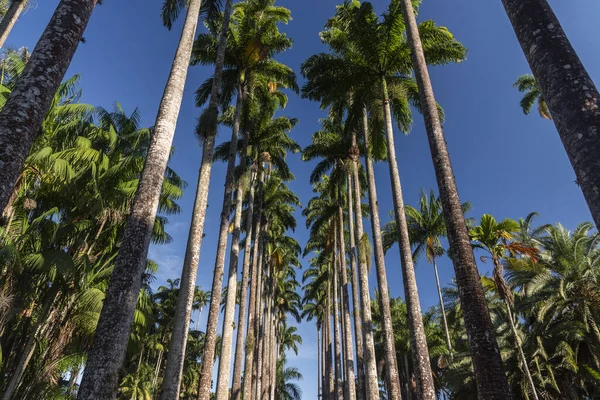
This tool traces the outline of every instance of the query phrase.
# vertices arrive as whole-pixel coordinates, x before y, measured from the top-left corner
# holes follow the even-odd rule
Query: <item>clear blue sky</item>
[[[436,96],[446,113],[445,132],[462,200],[473,203],[472,217],[479,218],[482,213],[492,213],[497,219],[522,217],[533,211],[539,212],[543,223],[561,222],[570,229],[591,218],[553,124],[533,114],[525,117],[518,106],[520,95],[512,86],[515,79],[529,69],[499,0],[424,0],[419,19],[431,19],[448,27],[469,50],[467,62],[433,69],[432,76]],[[118,100],[128,112],[139,106],[146,126],[152,126],[180,33],[180,23],[170,32],[161,26],[160,15],[161,0],[106,0],[95,11],[85,35],[86,43],[80,45],[67,75],[82,74],[83,101],[108,108]],[[175,239],[170,245],[152,248],[149,256],[160,264],[159,282],[180,276],[201,151],[193,134],[199,112],[193,105],[194,90],[213,72],[210,68],[192,67],[190,71],[174,143],[177,151],[171,165],[190,184],[181,203],[183,210],[181,215],[171,217],[168,230]],[[591,77],[597,82],[600,77],[600,56],[598,50],[600,3],[596,0],[549,0]],[[299,72],[300,63],[313,53],[325,50],[318,39],[318,33],[341,0],[279,0],[278,4],[292,9],[293,21],[282,29],[294,40],[294,47],[279,58]],[[415,205],[421,188],[435,188],[435,180],[422,120],[417,114],[411,135],[396,140],[398,159],[406,202]],[[206,290],[211,286],[225,166],[217,165],[213,172],[204,240],[197,283]],[[16,47],[26,46],[32,49],[59,0],[31,0],[32,6],[17,24],[6,44]],[[290,356],[289,363],[299,367],[304,376],[302,387],[305,399],[316,399],[316,330],[313,323],[302,322],[299,327],[304,341],[298,357]],[[318,105],[290,94],[290,102],[284,114],[298,118],[300,122],[291,135],[305,147],[323,115]],[[305,205],[312,194],[308,179],[311,166],[303,164],[298,155],[291,155],[288,161],[298,180],[290,184]],[[422,262],[416,269],[423,309],[437,303],[432,270]],[[382,222],[388,222],[387,212],[392,206],[386,164],[379,164],[376,168]],[[397,248],[389,250],[386,261],[390,291],[393,296],[403,295]],[[452,264],[444,258],[439,264],[442,283],[449,283],[453,275]],[[296,239],[302,244],[306,242],[307,233],[299,211]],[[383,11],[387,1],[373,0],[376,10]],[[223,129],[218,139],[226,141],[230,134]],[[374,287],[375,277],[372,271],[370,281]],[[206,312],[200,323],[205,325]]]

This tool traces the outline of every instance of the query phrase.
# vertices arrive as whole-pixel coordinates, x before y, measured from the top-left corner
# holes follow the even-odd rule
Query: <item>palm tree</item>
[[[13,191],[25,160],[30,151],[33,142],[39,131],[42,122],[56,92],[67,70],[96,4],[97,0],[61,0],[37,44],[19,80],[12,91],[0,114],[0,183],[0,210],[5,208]]]
[[[475,242],[476,247],[486,250],[491,256],[494,265],[493,280],[499,297],[504,301],[506,308],[508,321],[515,339],[522,365],[523,371],[525,373],[531,392],[533,398],[537,400],[537,393],[522,346],[521,340],[516,328],[516,321],[513,315],[514,299],[512,291],[504,279],[503,268],[501,261],[504,256],[506,251],[537,255],[537,249],[531,249],[518,242],[508,243],[513,237],[514,233],[518,231],[519,225],[515,220],[506,219],[498,223],[492,215],[484,214],[481,218],[480,225],[472,228],[469,233]]]
[[[28,0],[11,0],[10,5],[3,16],[0,22],[0,48],[4,47],[4,45],[12,29],[16,23],[21,14],[28,5]]]
[[[199,326],[202,309],[210,302],[211,292],[201,290],[199,287],[196,287],[194,295],[193,305],[193,309],[198,310],[198,315],[196,321],[195,330],[199,332]]]
[[[504,7],[545,101],[574,170],[597,228],[600,227],[600,172],[600,161],[595,155],[600,149],[600,138],[597,133],[600,129],[600,117],[596,111],[600,104],[600,95],[594,84],[568,39],[552,9],[546,0],[502,0]]]
[[[443,209],[454,268],[471,349],[479,397],[492,400],[508,398],[509,394],[508,385],[490,317],[486,306],[485,297],[471,246],[462,208],[444,136],[436,102],[429,76],[424,48],[430,40],[419,31],[412,2],[407,0],[399,0],[406,27],[407,41],[409,45],[413,68],[419,89],[420,103],[423,115]]]
[[[132,213],[128,220],[124,238],[117,259],[92,348],[87,361],[86,368],[78,394],[79,399],[114,397],[117,389],[117,372],[122,365],[137,297],[141,283],[140,277],[146,261],[151,234],[158,206],[159,198],[180,107],[201,4],[201,0],[192,0],[189,5],[181,37],[161,102],[148,155],[132,207]],[[184,351],[178,353],[177,349],[172,349],[169,353],[168,369],[164,385],[172,393],[178,392]],[[177,15],[178,9],[168,11],[164,9],[163,20],[172,21]],[[179,354],[180,360],[175,368],[173,364]],[[183,286],[187,282],[182,282],[182,291],[188,288]]]
[[[533,75],[527,74],[519,77],[513,85],[516,88],[521,92],[525,92],[525,94],[521,100],[520,105],[524,114],[529,115],[533,106],[537,101],[539,115],[543,118],[550,120],[553,120],[548,110],[548,106]]]
[[[436,257],[443,255],[445,251],[442,246],[440,238],[447,238],[445,221],[443,215],[441,201],[431,190],[428,198],[424,192],[421,193],[418,210],[410,206],[406,206],[406,213],[410,239],[411,243],[414,248],[412,257],[416,261],[419,256],[424,253],[428,262],[433,265],[439,301],[446,340],[447,348],[451,359],[452,357],[452,348],[442,293],[438,273],[436,261]],[[386,224],[383,236],[383,245],[386,252],[397,240],[397,226],[394,220]],[[463,213],[466,213],[472,206],[467,202],[462,205]]]
[[[293,367],[286,367],[286,357],[279,357],[277,361],[276,383],[274,400],[302,400],[302,392],[299,386],[291,381],[299,381],[304,378],[297,368]]]

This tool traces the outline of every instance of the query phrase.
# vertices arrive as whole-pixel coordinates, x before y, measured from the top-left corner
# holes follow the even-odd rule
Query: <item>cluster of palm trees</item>
[[[525,398],[593,398],[598,384],[597,235],[589,233],[592,225],[582,225],[572,234],[559,226],[530,231],[531,217],[519,223],[483,216],[479,226],[469,226],[458,193],[442,128],[443,112],[436,102],[427,67],[465,60],[466,50],[446,28],[431,21],[415,22],[420,0],[391,0],[384,14],[378,17],[370,3],[348,0],[339,6],[320,36],[331,51],[312,56],[302,64],[303,96],[319,102],[329,113],[302,157],[320,160],[310,178],[316,194],[304,210],[311,233],[303,254],[315,253],[304,276],[304,299],[297,293],[301,248],[292,235],[299,198],[286,186],[294,177],[286,163],[286,153],[301,151],[289,135],[297,120],[282,115],[289,91],[299,92],[294,71],[274,58],[291,47],[291,41],[278,27],[291,19],[290,11],[269,0],[225,0],[222,12],[218,0],[164,0],[162,21],[170,30],[180,14],[186,13],[181,36],[153,128],[140,129],[138,112],[128,115],[118,107],[111,112],[80,103],[75,78],[62,81],[98,0],[61,0],[33,52],[4,51],[0,84],[0,206],[2,210],[0,288],[3,399],[29,397],[54,390],[71,397],[82,366],[86,365],[76,396],[80,400],[124,397],[211,399],[213,367],[218,354],[217,399],[299,398],[299,389],[285,380],[301,378],[297,371],[285,367],[285,352],[301,341],[287,318],[316,318],[320,341],[320,387],[323,398],[374,399],[380,396],[433,399],[439,394],[477,393],[479,399],[505,399],[518,392]],[[554,120],[596,225],[600,226],[599,95],[546,0],[501,0],[534,75],[517,81],[518,90],[530,92],[521,105],[527,113],[537,99],[541,115]],[[196,133],[203,144],[200,171],[181,279],[152,294],[148,286],[154,265],[147,259],[150,242],[168,242],[163,214],[176,213],[185,183],[167,166],[189,65],[214,65],[214,74],[196,91],[196,104],[203,107]],[[440,196],[422,199],[419,210],[405,207],[395,151],[394,122],[405,134],[411,129],[413,108],[423,114]],[[228,161],[206,330],[190,329],[193,310],[199,303],[196,282],[213,160]],[[437,319],[421,312],[412,258],[423,251],[432,263],[446,252],[454,264],[456,291],[451,303],[438,287],[443,335],[433,336]],[[373,162],[388,162],[395,219],[382,232]],[[406,305],[389,297],[384,255],[387,248],[398,242]],[[0,47],[28,1],[13,0],[1,4]],[[481,280],[472,247],[488,250],[494,276]],[[372,301],[367,274],[374,259],[378,292]],[[218,125],[231,128],[231,140],[216,147]],[[231,241],[226,290],[222,287],[230,233]],[[363,230],[363,214],[371,218],[371,235]],[[224,308],[221,339],[217,334],[221,304]],[[242,277],[238,290],[238,264],[243,246]],[[201,16],[208,32],[195,35]],[[69,382],[64,390],[59,378],[68,376]],[[397,343],[400,330],[409,341]],[[440,237],[447,237],[448,248],[443,250]]]

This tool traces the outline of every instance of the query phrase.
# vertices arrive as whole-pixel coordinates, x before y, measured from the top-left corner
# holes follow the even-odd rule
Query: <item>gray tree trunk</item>
[[[127,223],[98,324],[93,345],[90,351],[78,395],[79,400],[106,399],[116,398],[118,383],[118,372],[123,363],[143,274],[145,267],[160,195],[183,94],[197,23],[200,4],[200,0],[195,0],[190,3],[181,37],[159,109],[152,140]]]
[[[413,262],[407,222],[405,212],[400,178],[395,151],[394,136],[390,106],[385,79],[382,79],[384,116],[386,125],[388,161],[394,206],[394,213],[399,235],[398,239],[406,304],[407,306],[413,363],[417,384],[417,391],[421,398],[435,400],[436,396],[422,316]],[[383,248],[379,231],[378,237],[374,238],[376,255],[376,261],[380,256],[383,263]],[[373,229],[380,230],[379,220],[375,223],[375,215],[378,219],[378,210],[371,213],[373,220]],[[390,379],[392,394],[397,390],[400,395],[399,379],[395,382]],[[389,313],[388,292],[385,296],[381,293]],[[382,267],[382,275],[385,276],[385,267]],[[389,324],[391,329],[391,314],[387,314],[390,318]],[[375,203],[370,203],[378,208],[375,198]],[[391,332],[393,341],[393,329]],[[396,373],[398,373],[396,364]],[[381,254],[377,255],[380,250]]]
[[[332,282],[333,320],[334,345],[335,377],[335,391],[336,399],[340,400],[343,399],[342,374],[341,359],[341,343],[338,320],[339,316],[339,305],[337,293],[338,293],[338,279],[337,266],[339,257],[335,252],[338,246],[337,241],[337,235],[333,238],[335,243],[334,247],[333,262],[330,269],[330,275],[329,277]]]
[[[231,353],[233,341],[233,335],[237,290],[238,260],[239,262],[239,244],[241,232],[241,218],[244,189],[241,180],[238,180],[236,191],[235,209],[234,216],[234,225],[232,235],[232,242],[230,252],[227,291],[222,331],[221,349],[216,390],[216,400],[225,400],[229,399],[229,380],[231,364]],[[234,150],[233,157],[233,163],[235,164],[239,131],[241,112],[243,104],[243,88],[239,84],[232,134],[231,146]],[[240,161],[240,166],[245,163],[246,148],[244,147]]]
[[[369,291],[367,257],[371,258],[370,254],[362,254],[361,246],[357,246],[358,252],[358,257],[362,322],[362,327],[364,343],[365,399],[375,399],[379,398],[379,386],[374,346],[373,329],[371,310],[371,301]],[[355,157],[352,169],[353,179],[354,201],[356,217],[356,229],[357,241],[360,242],[364,234],[362,216],[360,182],[358,172],[359,159]]]
[[[567,37],[547,0],[501,0],[504,6],[526,58],[545,99],[577,178],[577,182],[583,193],[597,228],[600,228],[600,151],[600,94]]]
[[[267,286],[266,283],[266,279],[263,278],[262,283],[262,289],[258,301],[260,308],[260,312],[258,322],[259,326],[258,343],[256,357],[256,369],[255,400],[263,400],[262,393],[263,363],[264,340],[267,327],[265,326],[268,313],[267,307],[269,302],[265,301],[263,306],[263,301],[266,297]]]
[[[252,309],[250,305],[254,298],[251,293],[250,298],[248,303],[248,280],[254,283],[256,276],[254,269],[250,272],[250,261],[251,243],[254,237],[255,243],[255,247],[258,247],[258,242],[253,234],[253,216],[254,204],[256,171],[253,171],[250,183],[248,198],[248,204],[245,230],[246,234],[243,263],[241,297],[238,318],[236,341],[236,346],[233,371],[232,400],[241,400],[242,396],[242,367],[245,329],[244,325],[247,318],[246,308]],[[248,323],[248,333],[251,330],[250,321]],[[243,147],[247,147],[246,143]],[[242,154],[247,154],[243,151]]]
[[[321,353],[322,347],[321,343],[322,343],[320,335],[321,335],[321,329],[318,328],[318,323],[317,325],[317,378],[318,376],[317,383],[317,400],[321,399],[322,394],[321,390],[322,374],[321,361],[322,357]]]
[[[436,285],[440,306],[446,341],[450,359],[454,358],[453,357],[452,347],[445,309],[438,273],[435,254],[432,257],[432,262],[436,281]]]
[[[67,70],[96,4],[97,0],[61,0],[37,44],[21,76],[0,113],[0,210],[4,210],[7,205],[32,144],[39,133],[42,122],[50,106],[57,89]]]
[[[352,343],[350,310],[346,260],[344,227],[344,222],[341,195],[342,192],[340,188],[340,203],[338,209],[338,225],[340,256],[340,266],[342,303],[343,318],[342,318],[345,334],[344,348],[345,362],[345,399],[356,400],[356,391],[354,367],[353,347]],[[348,200],[351,201],[350,197]]]
[[[331,284],[329,279],[327,280],[326,299],[326,311],[325,315],[327,324],[327,329],[326,359],[327,398],[331,400],[335,399],[335,391],[333,357],[333,333],[331,325]]]
[[[364,383],[363,345],[360,310],[360,299],[359,295],[356,250],[356,246],[354,224],[353,197],[351,172],[347,173],[348,205],[350,246],[350,253],[352,280],[352,298],[354,321],[354,331],[356,346],[356,360],[358,378],[357,395],[357,400],[364,400]]]
[[[260,347],[262,343],[260,339],[263,327],[262,322],[264,314],[263,293],[265,285],[263,277],[264,268],[263,267],[263,262],[267,239],[266,236],[266,230],[264,224],[261,224],[259,240],[260,238],[260,250],[258,254],[258,264],[257,266],[258,272],[256,298],[255,306],[254,336],[252,346],[253,358],[252,363],[253,367],[252,371],[253,371],[250,391],[251,389],[252,400],[257,400],[257,391],[259,372],[258,362],[259,354],[262,350]]]
[[[261,224],[262,214],[262,187],[264,180],[264,171],[258,171],[260,178],[258,184],[258,193],[257,216],[253,231],[254,243],[252,259],[252,272],[250,294],[248,308],[248,333],[244,344],[245,348],[243,395],[243,399],[251,399],[252,393],[252,384],[255,371],[253,368],[254,356],[254,351],[256,344],[256,334],[257,330],[255,329],[256,311],[258,309],[256,305],[257,292],[260,288],[260,257],[262,246]],[[246,243],[244,263],[247,263],[247,255],[249,252],[250,243],[247,237]],[[237,396],[234,389],[234,400],[241,400]],[[251,225],[253,219],[249,217]]]
[[[10,5],[9,9],[0,22],[0,48],[4,47],[6,41],[15,24],[23,11],[27,5],[28,0],[13,0]]]
[[[446,224],[449,244],[449,255],[453,262],[461,305],[463,309],[465,326],[472,357],[479,398],[490,400],[498,400],[510,398],[508,381],[504,371],[495,333],[487,307],[487,304],[474,257],[450,160],[424,55],[412,4],[409,0],[401,0],[402,10],[407,27],[406,31],[420,96],[420,101],[435,171]]]

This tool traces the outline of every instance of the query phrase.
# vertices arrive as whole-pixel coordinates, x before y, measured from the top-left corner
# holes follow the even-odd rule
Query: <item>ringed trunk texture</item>
[[[0,48],[4,47],[4,45],[8,37],[19,17],[25,8],[27,4],[27,0],[13,0],[7,12],[0,22]]]
[[[357,246],[359,258],[358,256],[360,288],[360,294],[362,317],[362,327],[364,343],[364,362],[365,384],[365,399],[375,399],[379,398],[379,387],[374,346],[373,329],[371,310],[371,304],[368,280],[368,267],[366,261],[367,257],[371,257],[370,254],[361,254],[361,247]],[[363,227],[361,203],[360,182],[358,174],[358,168],[359,160],[355,159],[352,167],[354,196],[356,219],[356,224],[357,242],[362,239],[364,232]]]
[[[398,239],[406,304],[407,308],[411,347],[418,392],[420,398],[435,400],[436,396],[422,316],[413,262],[400,178],[395,150],[394,137],[390,105],[385,78],[383,82],[384,97],[383,102],[387,136],[388,161],[394,206],[394,213],[399,235]],[[375,208],[372,212],[374,235],[376,229],[378,234],[374,239],[376,252],[382,251],[380,255],[376,255],[376,260],[380,257],[383,264],[384,259],[379,220],[378,206],[375,198]],[[392,387],[398,382],[397,390],[401,394],[399,382],[390,381],[393,393],[397,388]],[[388,292],[383,298],[389,313]],[[382,266],[382,274],[385,279],[385,266]],[[393,340],[393,331],[390,332]],[[391,327],[391,313],[390,318],[390,329]],[[396,364],[396,374],[398,372]],[[394,364],[396,359],[394,355]]]
[[[32,144],[37,135],[54,96],[69,66],[96,4],[97,0],[61,0],[48,24],[36,45],[26,66],[14,89],[10,94],[5,105],[0,113],[0,209],[4,210],[7,205]]]
[[[344,224],[343,211],[340,199],[340,204],[338,208],[338,228],[340,248],[340,265],[342,304],[343,317],[342,320],[344,325],[345,337],[344,346],[345,364],[345,399],[356,400],[356,392],[353,351],[351,329],[351,324],[347,272],[344,230]],[[341,199],[341,189],[340,191],[340,197]]]
[[[232,131],[231,142],[225,182],[225,188],[220,223],[217,252],[213,277],[211,293],[216,294],[211,296],[206,333],[205,334],[204,354],[202,358],[202,369],[200,377],[200,393],[199,400],[206,400],[210,399],[210,391],[216,343],[216,337],[219,314],[219,308],[221,299],[219,294],[221,294],[224,271],[225,258],[227,246],[229,219],[231,208],[232,194],[238,138],[238,130],[234,128]],[[239,117],[241,110],[241,102],[238,95],[238,104],[236,108],[236,117],[239,125]],[[237,282],[237,277],[233,277],[233,279]],[[232,294],[235,296],[235,289]],[[231,350],[229,345],[229,355]]]
[[[444,214],[450,247],[449,255],[453,262],[461,305],[463,309],[465,326],[472,357],[479,398],[489,400],[499,400],[511,397],[497,342],[473,253],[449,156],[425,59],[412,4],[409,0],[401,0],[402,10],[407,27],[407,36],[420,96],[420,101]]]
[[[250,183],[248,198],[247,216],[245,229],[246,233],[244,252],[242,278],[241,297],[238,318],[236,341],[236,346],[233,373],[232,396],[232,400],[241,400],[242,396],[242,388],[241,384],[244,341],[245,331],[245,325],[247,316],[246,309],[250,308],[255,296],[250,295],[250,299],[248,301],[248,281],[250,278],[253,285],[256,278],[255,269],[250,270],[250,262],[251,242],[254,237],[256,247],[258,247],[258,242],[253,234],[253,218],[256,172],[252,172]],[[248,333],[251,330],[250,321],[248,323]],[[247,147],[246,143],[243,147]],[[247,154],[243,151],[242,154]],[[255,284],[254,289],[250,289],[255,291]]]
[[[195,0],[190,2],[181,37],[161,102],[158,113],[153,136],[125,230],[96,331],[93,344],[88,357],[78,396],[79,400],[113,399],[117,396],[118,380],[118,372],[124,361],[130,330],[141,285],[165,172],[182,100],[198,17],[201,1]]]
[[[260,265],[259,254],[262,254],[262,241],[261,228],[262,224],[260,222],[262,218],[262,185],[264,181],[264,172],[259,172],[260,176],[258,184],[259,195],[258,193],[257,216],[253,231],[254,243],[252,261],[252,272],[250,294],[248,306],[248,333],[244,344],[245,348],[244,373],[243,394],[243,399],[251,399],[252,393],[252,386],[254,371],[253,372],[254,351],[256,344],[256,334],[255,323],[257,306],[256,305],[257,292],[260,288]],[[249,262],[250,241],[246,238],[244,263]],[[234,400],[241,400],[237,396],[234,389]],[[248,223],[252,224],[252,218],[248,217],[249,219]]]
[[[364,400],[364,383],[363,345],[360,310],[360,303],[357,271],[356,246],[354,224],[354,218],[351,174],[349,172],[347,176],[348,194],[349,235],[350,237],[350,256],[351,262],[353,307],[354,323],[354,330],[356,346],[357,370],[358,379],[357,396],[358,400]]]
[[[241,230],[241,220],[243,197],[243,188],[240,180],[238,180],[236,191],[235,209],[234,216],[234,224],[230,254],[227,292],[222,332],[221,349],[221,354],[219,360],[218,376],[217,380],[216,395],[216,400],[227,400],[229,397],[229,381],[231,362],[231,353],[233,341],[233,331],[237,292],[237,283],[239,252],[239,245]],[[239,132],[241,112],[243,104],[243,90],[240,84],[238,90],[232,135],[231,147],[233,148],[233,164],[235,165]],[[245,155],[246,151],[246,141],[244,140],[243,150],[242,154]],[[241,156],[240,164],[245,163],[245,157]]]
[[[535,78],[540,87],[575,173],[597,228],[600,228],[600,151],[600,94],[568,39],[552,9],[546,0],[501,0]]]

